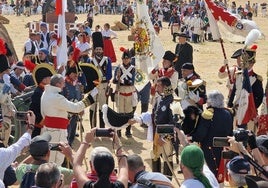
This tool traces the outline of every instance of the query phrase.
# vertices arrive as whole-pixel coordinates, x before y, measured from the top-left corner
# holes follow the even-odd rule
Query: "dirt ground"
[[[206,42],[203,44],[192,44],[194,50],[193,54],[194,58],[194,63],[196,70],[207,83],[207,91],[215,89],[219,90],[227,96],[227,90],[225,86],[226,80],[222,80],[217,77],[217,71],[223,63],[224,58],[222,54],[220,43],[216,42]],[[23,53],[23,46],[28,36],[28,28],[24,28],[28,22],[41,20],[41,14],[28,17],[22,16],[5,16],[10,20],[10,24],[5,25],[14,44],[18,57],[21,58]],[[141,128],[138,124],[132,127],[133,138],[126,138],[123,131],[122,143],[128,153],[135,153],[142,156],[148,170],[150,170],[150,152],[152,143],[146,141],[146,129]],[[266,74],[267,70],[268,50],[267,39],[263,39],[256,42],[258,46],[257,53],[257,62],[254,68],[256,72],[262,76],[264,81],[262,82],[265,88],[267,78]],[[116,63],[120,63],[121,53],[119,49],[121,47],[130,48],[133,46],[133,42],[128,40],[127,36],[131,34],[129,30],[124,31],[117,31],[118,39],[113,40],[118,60],[120,60]],[[168,23],[163,23],[163,29],[159,35],[160,38],[165,50],[170,50],[174,52],[175,50],[176,43],[172,42],[172,38],[170,34],[170,31],[167,26]],[[96,15],[94,18],[93,29],[96,24],[103,26],[106,22],[113,26],[114,21],[121,21],[121,15]],[[224,41],[224,46],[230,65],[237,63],[232,59],[229,58],[235,50],[244,47],[243,44],[235,43],[231,43],[225,40]],[[253,17],[259,26],[261,31],[266,34],[268,30],[267,18],[257,17]],[[111,140],[107,138],[97,138],[93,146],[106,146],[112,150]],[[87,109],[83,119],[83,125],[86,131],[90,129],[88,118],[88,111]],[[86,20],[86,14],[78,14],[78,22],[82,22]],[[79,144],[78,138],[75,142],[74,150],[76,150]],[[182,181],[182,176],[176,174],[180,181]],[[244,5],[246,1],[238,1],[243,5]],[[140,104],[136,112],[140,113]],[[177,166],[175,166],[175,173],[177,170]],[[112,106],[111,101],[108,105]],[[91,152],[89,148],[88,153]],[[256,2],[260,3],[262,2],[258,1]]]

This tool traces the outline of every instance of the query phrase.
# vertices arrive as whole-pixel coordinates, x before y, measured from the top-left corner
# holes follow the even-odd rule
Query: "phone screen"
[[[214,137],[213,140],[213,146],[216,147],[225,147],[230,146],[230,143],[228,141],[229,138],[225,137]]]

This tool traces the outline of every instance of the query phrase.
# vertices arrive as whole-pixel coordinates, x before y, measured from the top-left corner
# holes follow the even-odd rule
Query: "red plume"
[[[127,51],[126,50],[124,47],[120,47],[120,51],[123,52]]]
[[[252,45],[250,49],[256,51],[256,49],[259,47],[255,44],[253,45]]]
[[[75,41],[74,41],[71,46],[73,47],[73,55],[72,60],[76,62],[78,62],[80,56],[80,52],[81,52],[76,46],[76,45]]]
[[[25,60],[24,63],[24,65],[26,68],[27,69],[31,72],[33,71],[36,65],[36,64],[32,62],[29,60]]]
[[[5,41],[4,40],[0,38],[0,56],[2,54],[6,55],[7,51],[5,44]]]
[[[80,50],[79,49],[75,47],[73,53],[73,59],[72,57],[73,61],[78,62],[80,55]]]

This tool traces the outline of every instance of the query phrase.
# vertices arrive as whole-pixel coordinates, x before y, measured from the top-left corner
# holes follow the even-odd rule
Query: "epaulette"
[[[263,81],[263,77],[262,76],[257,74],[256,78],[262,82]]]
[[[207,120],[211,120],[213,117],[214,113],[214,109],[212,108],[207,108],[209,109],[205,109],[202,113],[202,117]]]

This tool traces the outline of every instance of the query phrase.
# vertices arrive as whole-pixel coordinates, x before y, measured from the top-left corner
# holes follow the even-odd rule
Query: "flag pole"
[[[225,65],[227,70],[228,76],[230,83],[231,84],[235,83],[233,82],[235,81],[231,78],[230,67],[229,69],[229,64],[228,63]],[[227,60],[227,58],[225,50],[223,43],[223,39],[222,38],[218,39],[220,40],[221,47],[223,55],[225,60]]]

